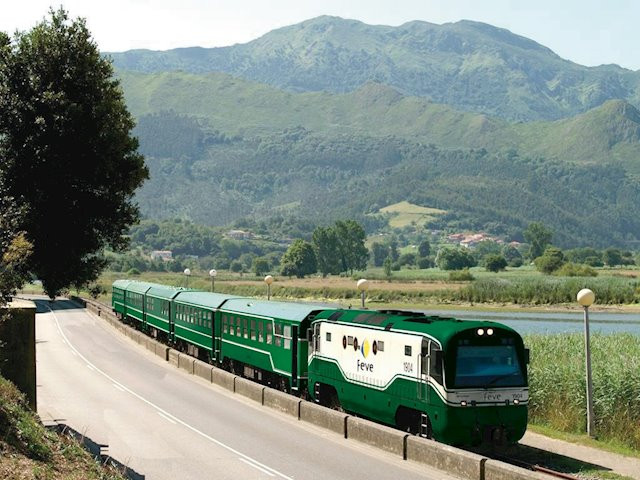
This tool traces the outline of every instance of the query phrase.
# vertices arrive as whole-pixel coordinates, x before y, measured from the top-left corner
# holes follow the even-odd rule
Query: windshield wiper
[[[516,370],[507,374],[500,375],[495,377],[490,381],[486,384],[485,388],[490,386],[494,384],[498,381],[502,379],[507,378],[514,375],[520,374],[520,372]]]

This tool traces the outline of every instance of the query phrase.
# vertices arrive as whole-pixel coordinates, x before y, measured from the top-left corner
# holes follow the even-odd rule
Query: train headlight
[[[466,407],[467,406],[467,402],[465,401],[461,401],[460,404],[462,407]]]
[[[483,336],[485,332],[484,329],[480,328],[477,331],[477,333],[479,336]]]
[[[517,399],[513,399],[513,404],[515,405],[519,405],[520,401]]]
[[[488,328],[486,332],[487,332],[487,335],[493,335],[494,331],[492,328]]]

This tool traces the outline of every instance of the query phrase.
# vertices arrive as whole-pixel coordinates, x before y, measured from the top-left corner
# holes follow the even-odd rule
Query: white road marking
[[[251,462],[245,459],[246,458],[239,457],[239,460],[248,465],[268,475],[274,477],[272,476],[276,476],[270,472]]]
[[[157,411],[156,413],[163,418],[169,422],[173,424],[176,424],[176,422],[162,413],[163,412]]]
[[[247,463],[251,462],[251,465],[255,467],[259,466],[268,473],[274,474],[286,480],[292,480],[294,479],[278,471],[227,445],[192,426],[176,417],[135,392],[119,382],[103,371],[94,365],[75,348],[68,339],[62,330],[58,319],[54,311],[46,304],[47,309],[51,312],[56,323],[58,330],[69,346],[73,354],[80,357],[96,371],[112,382],[114,386],[118,386],[124,391],[126,391],[164,415],[167,419],[171,419],[195,433],[215,444],[237,455]]]
[[[89,364],[86,365],[89,370],[95,371],[94,367],[93,367]]]
[[[123,388],[116,384],[112,384],[115,388],[123,392],[125,392],[125,390]]]

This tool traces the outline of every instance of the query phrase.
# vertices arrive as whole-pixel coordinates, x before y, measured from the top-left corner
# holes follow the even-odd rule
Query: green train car
[[[495,322],[464,321],[412,312],[339,309],[318,305],[269,301],[189,290],[142,282],[118,280],[113,285],[112,308],[120,318],[179,349],[240,375],[317,402],[449,444],[516,443],[526,431],[528,397],[527,367],[529,353],[516,331]]]

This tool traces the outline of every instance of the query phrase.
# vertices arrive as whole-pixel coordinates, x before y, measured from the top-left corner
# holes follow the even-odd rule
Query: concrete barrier
[[[484,480],[508,480],[519,479],[526,480],[547,480],[551,477],[547,475],[529,470],[502,462],[490,459],[485,462],[484,469]]]
[[[346,437],[398,455],[404,459],[405,457],[405,440],[409,435],[404,432],[382,425],[379,425],[367,420],[351,416],[346,419]]]
[[[213,369],[211,379],[212,383],[216,384],[224,388],[233,392],[235,391],[235,382],[236,376],[224,370],[219,369],[215,368],[217,369]]]
[[[346,420],[349,416],[346,414],[326,408],[311,402],[303,401],[300,404],[300,420],[304,421],[335,432],[345,437],[346,439]]]
[[[165,361],[169,361],[169,351],[171,351],[170,347],[161,344],[157,344],[156,347],[155,354]]]
[[[190,355],[181,354],[179,357],[178,362],[178,366],[179,368],[184,370],[190,374],[194,374],[194,363],[195,359],[194,358],[189,356]]]
[[[265,388],[264,386],[254,382],[240,377],[236,377],[235,382],[235,393],[241,395],[257,402],[263,405],[263,393]]]
[[[155,354],[156,346],[156,341],[151,338],[145,336],[143,344],[146,349],[151,352]]]
[[[208,381],[208,382],[212,382],[212,372],[214,368],[212,365],[206,363],[199,360],[195,360],[193,367],[193,374]]]
[[[265,388],[263,394],[263,405],[273,409],[278,410],[299,419],[300,413],[300,406],[301,400],[298,398],[280,391],[270,388]]]
[[[422,438],[413,436],[409,436],[406,441],[406,459],[412,461],[419,462],[449,473],[460,478],[470,480],[478,480],[483,478],[484,466],[487,460],[485,457],[440,443]]]
[[[169,349],[168,356],[168,362],[176,367],[179,367],[179,358],[181,354],[177,351],[173,349]]]

